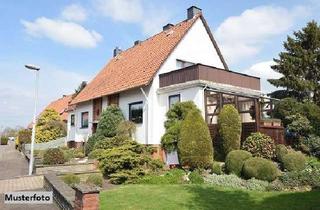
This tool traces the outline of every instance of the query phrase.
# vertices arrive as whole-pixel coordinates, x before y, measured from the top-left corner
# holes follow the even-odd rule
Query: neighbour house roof
[[[201,18],[221,60],[227,70],[228,68],[214,39],[206,22],[201,13],[199,13],[192,18],[181,22],[147,39],[124,51],[112,58],[109,62],[96,76],[72,101],[71,104],[75,104],[96,98],[121,92],[122,91],[134,88],[145,86],[149,84],[161,66],[182,39],[184,36],[196,21],[197,19]]]

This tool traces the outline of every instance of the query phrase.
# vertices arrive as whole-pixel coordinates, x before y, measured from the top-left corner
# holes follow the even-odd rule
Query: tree
[[[219,114],[218,119],[219,134],[222,138],[223,143],[222,143],[225,157],[230,151],[235,150],[240,150],[241,132],[242,127],[241,123],[241,119],[239,114],[237,110],[234,106],[235,105],[225,105]]]
[[[106,137],[112,137],[116,136],[118,127],[121,122],[124,121],[124,117],[122,112],[120,108],[118,106],[114,105],[109,105],[102,113],[98,125],[96,134],[99,135]]]
[[[46,142],[57,139],[57,138],[62,137],[66,135],[66,125],[61,119],[58,113],[53,109],[46,109],[40,116],[38,119],[36,127],[36,142],[40,143],[42,142]]]
[[[279,79],[270,79],[268,80],[273,86],[285,88],[280,95],[279,90],[276,95],[288,96],[296,98],[298,101],[302,101],[306,99],[310,99],[320,106],[320,28],[316,21],[311,21],[301,30],[293,33],[294,37],[288,36],[287,40],[284,44],[285,51],[280,53],[278,58],[273,60],[277,63],[271,67],[275,71],[284,75]]]
[[[206,123],[201,115],[201,113],[196,110],[191,110],[186,117],[182,122],[181,127],[181,138],[178,144],[178,151],[179,155],[180,163],[191,168],[207,168],[211,166],[213,162],[213,146],[210,134],[208,127]]]
[[[200,111],[194,103],[195,102],[189,101],[185,101],[187,102],[179,102],[175,104],[169,110],[166,114],[167,118],[167,119],[164,126],[166,130],[165,133],[162,137],[161,142],[162,148],[166,150],[167,151],[172,151],[176,149],[176,146],[180,139],[180,135],[181,123],[185,118],[189,112],[189,111],[194,110],[195,110],[200,113]]]
[[[73,98],[74,98],[87,86],[87,82],[86,81],[82,81],[77,88],[77,90],[76,88],[72,97]]]

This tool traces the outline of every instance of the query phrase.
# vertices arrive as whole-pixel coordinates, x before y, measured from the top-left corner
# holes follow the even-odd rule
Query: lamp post
[[[35,71],[35,90],[34,94],[35,94],[34,108],[34,112],[32,126],[33,124],[32,129],[31,146],[31,151],[29,163],[29,175],[32,175],[34,158],[34,146],[36,130],[36,119],[37,109],[38,93],[38,89],[39,73],[40,67],[35,66],[33,65],[29,65],[29,64],[24,66],[31,71]]]

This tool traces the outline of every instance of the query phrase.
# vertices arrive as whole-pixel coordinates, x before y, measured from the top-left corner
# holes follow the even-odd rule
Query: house
[[[283,128],[275,123],[264,125],[260,116],[270,108],[270,104],[261,104],[260,78],[255,77],[235,72],[229,69],[200,9],[192,5],[187,11],[187,19],[175,25],[169,23],[163,27],[163,31],[143,41],[135,41],[133,46],[125,51],[115,48],[112,59],[108,63],[96,76],[70,103],[75,107],[69,112],[68,127],[68,139],[69,145],[80,146],[95,132],[100,115],[103,109],[112,104],[118,105],[124,113],[125,118],[136,123],[137,128],[135,138],[139,143],[153,145],[159,148],[161,138],[165,131],[164,124],[166,117],[166,113],[173,104],[179,101],[193,101],[201,111],[210,129],[212,135],[217,135],[217,115],[220,108],[225,104],[235,104],[240,113],[243,124],[243,139],[251,132],[259,130],[281,139]]]
[[[56,111],[60,116],[63,122],[64,121],[66,124],[68,120],[68,115],[69,103],[71,102],[73,95],[71,94],[69,95],[64,95],[60,98],[54,101],[53,101],[48,105],[45,108],[39,115],[40,116],[44,111],[44,110],[48,109],[52,109]],[[32,121],[28,126],[29,129],[32,129]]]

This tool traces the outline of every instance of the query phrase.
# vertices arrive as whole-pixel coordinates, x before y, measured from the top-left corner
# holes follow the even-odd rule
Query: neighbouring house
[[[81,146],[96,130],[102,110],[113,103],[119,106],[127,119],[136,123],[137,128],[135,139],[141,143],[160,147],[161,138],[165,131],[164,124],[166,117],[166,113],[173,104],[179,101],[193,101],[201,110],[203,116],[208,124],[212,136],[217,135],[217,115],[221,107],[225,104],[235,104],[240,113],[243,125],[243,139],[252,132],[259,131],[269,134],[279,142],[283,141],[283,129],[278,121],[264,121],[263,116],[273,108],[267,99],[263,98],[260,89],[260,79],[258,78],[229,70],[221,52],[200,9],[192,5],[187,11],[187,19],[175,25],[169,23],[163,27],[163,31],[143,41],[135,41],[132,47],[124,51],[116,47],[113,53],[113,57],[108,63],[96,76],[71,102],[73,109],[69,110],[68,123],[68,140],[69,145]]]
[[[48,109],[52,109],[56,111],[60,116],[62,120],[66,123],[67,123],[68,119],[68,113],[69,105],[72,99],[72,94],[68,95],[64,95],[60,98],[54,101],[53,101],[48,105],[45,108],[39,115],[40,116],[43,112],[44,110]],[[29,129],[32,129],[32,121],[28,126]]]

